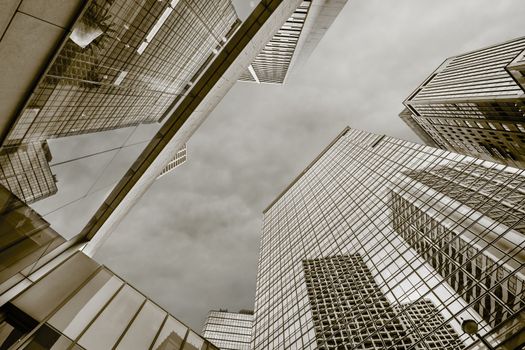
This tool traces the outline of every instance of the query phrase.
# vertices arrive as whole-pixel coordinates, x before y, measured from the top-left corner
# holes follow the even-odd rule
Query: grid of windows
[[[501,162],[512,166],[525,167],[525,125],[523,121],[525,106],[524,90],[522,85],[525,81],[519,72],[521,66],[520,59],[525,53],[525,38],[519,38],[508,42],[450,58],[429,77],[405,102],[411,116],[409,120],[403,118],[415,132],[422,130],[432,138],[433,142],[424,141],[430,145],[436,144],[441,148],[489,160]],[[414,126],[407,121],[415,121]]]
[[[235,313],[224,311],[210,311],[203,329],[202,336],[222,350],[251,350],[250,346],[253,322],[253,313],[242,312]]]
[[[456,333],[444,320],[431,302],[423,299],[409,304],[392,306],[376,284],[370,271],[358,254],[348,256],[339,256],[303,261],[306,282],[316,334],[318,349],[358,349],[369,350],[390,348],[395,349],[406,349],[412,346],[418,338],[424,339],[424,345],[417,345],[417,349],[462,349],[461,343]]]
[[[10,145],[32,141],[105,130],[159,121],[169,106],[188,89],[203,65],[209,61],[226,41],[226,37],[239,22],[230,0],[216,0],[211,3],[206,0],[176,0],[168,1],[146,0],[139,5],[130,0],[93,0],[74,27],[72,33],[42,81],[37,87],[30,100],[28,106],[21,114],[15,126],[10,133],[5,144]]]
[[[398,116],[408,125],[409,125],[412,130],[425,144],[435,147],[440,147],[432,138],[425,129],[420,126],[415,120],[411,112],[406,108]]]
[[[49,165],[52,158],[47,142],[32,143],[14,148],[0,149],[0,183],[8,188],[13,194],[27,203],[32,203],[52,195],[58,191],[56,184],[56,180]]]
[[[89,3],[43,78],[38,84],[14,126],[10,131],[0,150],[0,182],[29,204],[56,193],[57,189],[54,177],[39,145],[47,139],[102,131],[162,121],[169,107],[183,96],[240,23],[230,0],[175,0],[167,1],[145,0],[138,3],[128,0],[94,0]],[[170,170],[185,160],[184,154],[166,166]]]
[[[257,78],[258,82],[281,84],[284,82],[294,54],[312,2],[312,0],[304,0],[273,37],[266,45],[251,64],[250,71],[244,71],[239,80],[248,81],[255,81],[254,73]]]
[[[187,150],[186,143],[176,154],[175,156],[166,166],[161,172],[157,178],[159,178],[167,174],[180,165],[184,163],[187,159]]]
[[[447,324],[437,309],[430,300],[421,300],[400,306],[395,306],[396,312],[400,313],[400,318],[405,326],[409,328],[411,333],[416,334],[423,339],[423,343],[416,347],[418,349],[460,349],[462,346],[457,334],[451,326]]]
[[[495,194],[504,187],[521,191],[525,185],[525,175],[520,170],[388,137],[347,129],[279,196],[265,212],[260,255],[255,306],[254,349],[314,349],[318,347],[314,319],[314,308],[310,302],[302,261],[344,255],[359,255],[368,268],[377,286],[399,317],[409,304],[430,301],[435,307],[434,318],[422,320],[424,331],[408,326],[405,333],[414,341],[407,349],[428,348],[444,329],[453,329],[460,337],[462,348],[471,346],[476,340],[464,334],[460,325],[463,319],[476,319],[480,325],[480,331],[495,345],[511,334],[498,331],[519,314],[518,307],[507,306],[509,282],[517,286],[514,305],[523,301],[522,277],[525,265],[523,233],[515,229],[525,218],[523,214],[512,227],[502,222],[513,221],[516,212],[523,204],[520,196],[507,202],[509,210],[493,218],[487,214],[495,212],[480,206],[479,211],[450,198],[409,176],[412,171],[443,172],[448,168],[489,180],[495,187],[486,194],[481,186],[469,185],[471,190],[493,200],[487,204],[500,209],[507,199]],[[410,206],[400,208],[401,213],[392,213],[392,198],[397,194],[405,194],[410,189],[420,205],[424,204],[437,222],[426,222],[428,235],[435,231],[450,239],[445,230],[430,228],[443,226],[457,236],[468,237],[469,245],[477,249],[472,256],[449,254],[448,247],[435,244],[437,268],[394,228],[399,225],[392,217],[410,217]],[[458,293],[449,275],[441,271],[442,254],[446,254],[456,268],[460,267],[478,288],[499,265],[506,268],[488,286],[475,291],[472,298]],[[486,322],[479,305],[488,302],[491,306],[490,312],[495,315]],[[373,332],[347,348],[358,349],[375,336]],[[473,260],[483,260],[481,276],[473,272]],[[404,343],[402,337],[383,349],[394,349]],[[355,307],[366,308],[369,304],[362,298]],[[495,301],[506,311],[499,316]],[[379,320],[391,311],[385,311],[376,315]],[[451,182],[450,192],[458,185]],[[485,255],[493,262],[490,268]]]

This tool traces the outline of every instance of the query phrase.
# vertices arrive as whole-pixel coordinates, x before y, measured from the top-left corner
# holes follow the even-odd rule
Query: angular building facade
[[[494,345],[509,342],[522,327],[524,291],[525,243],[521,229],[525,218],[522,199],[525,176],[523,171],[418,144],[347,128],[287,187],[265,211],[257,283],[253,345],[255,349],[313,349],[322,348],[369,349],[466,349],[477,341],[465,335],[461,328],[462,320],[473,319],[480,325],[480,332]],[[416,174],[447,173],[444,169],[454,169],[438,184],[432,184],[421,175],[417,184]],[[413,196],[402,206],[398,197],[408,198]]]
[[[403,102],[411,112],[410,120],[416,122],[418,127],[408,123],[416,133],[418,128],[423,129],[438,147],[448,150],[521,168],[525,167],[525,101],[523,57],[525,49],[525,38],[519,38],[501,44],[449,58]]]
[[[234,313],[223,310],[217,311],[213,310],[209,312],[201,335],[221,350],[251,350],[251,341],[253,321],[253,312],[244,310]]]
[[[143,1],[146,11],[131,0],[86,1],[78,14],[60,29],[65,29],[59,51],[55,52],[41,77],[36,76],[30,90],[21,93],[28,98],[18,110],[20,119],[1,116],[3,156],[22,151],[27,140],[36,140],[43,148],[40,138],[59,137],[52,130],[78,131],[77,126],[86,126],[92,132],[102,124],[102,130],[111,123],[91,124],[94,114],[83,116],[87,121],[72,125],[49,109],[45,114],[39,114],[53,101],[70,101],[54,109],[70,111],[96,100],[94,90],[103,89],[108,93],[91,111],[108,107],[108,116],[121,117],[119,101],[125,101],[127,97],[118,94],[121,86],[137,94],[141,106],[148,107],[149,98],[157,92],[140,83],[158,84],[162,93],[174,98],[165,110],[166,114],[161,125],[136,134],[123,132],[124,142],[111,140],[107,133],[91,141],[79,134],[71,148],[80,148],[79,156],[71,157],[67,147],[62,148],[61,156],[54,154],[60,164],[89,159],[95,154],[104,154],[106,159],[79,166],[71,175],[67,193],[49,198],[53,205],[46,207],[37,203],[30,206],[0,184],[0,347],[12,349],[121,349],[204,350],[216,348],[106,268],[89,257],[153,182],[238,79],[240,74],[298,5],[299,0],[268,0],[258,5],[242,25],[233,24],[226,33],[222,30],[229,22],[230,3],[222,0],[206,1]],[[56,20],[35,11],[35,2],[24,2],[23,6],[8,14],[12,19],[0,41],[2,45],[20,31],[21,22],[32,35],[20,36],[17,45],[24,49],[28,36],[33,41],[40,27],[31,23],[52,23]],[[147,51],[166,44],[168,37],[175,36],[184,45],[181,52],[167,51],[157,57],[149,55]],[[119,59],[136,63],[125,50],[134,51],[133,55],[149,58],[138,71],[120,66]],[[130,145],[143,145],[124,162],[115,155]],[[170,74],[169,69],[184,69],[191,81],[183,84]],[[94,69],[91,55],[106,51],[108,62],[100,59]],[[203,59],[197,70],[190,69],[185,59]],[[56,226],[75,222],[67,235]],[[132,46],[125,33],[140,33]],[[93,93],[88,100],[76,99],[83,93]],[[129,100],[131,117],[138,105]],[[69,84],[65,96],[56,91]],[[176,56],[183,68],[170,61]],[[19,21],[20,17],[31,18],[30,23]],[[116,163],[122,166],[118,172],[111,167]],[[155,108],[166,107],[156,99]],[[183,86],[180,93],[175,91],[179,83]],[[100,183],[107,185],[91,192]],[[78,74],[80,80],[74,81],[72,74]],[[223,24],[214,28],[214,20]],[[73,49],[73,44],[87,50]],[[100,79],[112,80],[105,85]],[[60,2],[67,8],[71,2]],[[111,153],[102,147],[109,145]],[[44,160],[49,161],[44,148]]]
[[[64,245],[65,240],[49,227],[48,223],[5,189],[0,187],[2,250],[1,257],[4,265],[0,274],[0,348],[5,349],[134,349],[170,349],[207,350],[218,349],[187,327],[113,273],[79,251],[81,242]]]
[[[301,66],[308,58],[345,5],[348,0],[303,0],[291,16],[273,37],[241,76],[239,80],[261,83],[283,84],[290,70],[295,66]]]
[[[73,27],[72,32],[31,97],[5,142],[5,146],[118,128],[159,121],[169,107],[195,80],[205,64],[211,60],[239,24],[235,10],[230,0],[200,1],[189,2],[176,0],[166,1],[146,0],[139,7],[126,0],[93,0]]]
[[[36,151],[39,144],[51,139],[117,129],[161,121],[166,115],[168,108],[183,96],[241,23],[230,0],[188,2],[176,0],[161,2],[154,0],[145,1],[139,6],[126,0],[93,0],[89,4],[73,27],[71,32],[29,99],[3,143],[0,151],[7,156],[0,156],[0,173],[5,173],[0,181],[13,190],[16,195],[30,203],[43,199],[57,192],[49,166]],[[13,163],[18,159],[23,171],[19,171]],[[171,168],[181,160],[175,159],[167,167]]]
[[[430,301],[423,299],[415,303],[394,307],[381,291],[368,268],[359,254],[339,255],[321,259],[303,260],[304,273],[312,314],[318,348],[325,349],[357,348],[370,349],[407,349],[413,346],[423,349],[462,349],[461,343],[457,334],[445,321]],[[415,344],[418,338],[423,339],[423,344]]]

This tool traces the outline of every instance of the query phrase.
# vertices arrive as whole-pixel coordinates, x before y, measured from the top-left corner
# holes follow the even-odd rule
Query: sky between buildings
[[[262,85],[237,83],[188,143],[188,161],[171,174],[158,180],[135,207],[95,257],[119,274],[188,325],[200,331],[209,309],[227,308],[231,311],[253,309],[260,234],[262,223],[262,211],[301,170],[346,126],[418,142],[417,138],[396,116],[402,109],[402,101],[447,57],[524,35],[521,13],[525,13],[525,2],[521,0],[395,0],[350,0],[303,69],[290,76],[285,86]],[[246,17],[255,1],[233,0],[242,19]]]

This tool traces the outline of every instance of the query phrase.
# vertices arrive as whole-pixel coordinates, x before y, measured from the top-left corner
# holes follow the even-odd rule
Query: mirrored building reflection
[[[89,257],[97,246],[162,172],[181,164],[186,158],[185,143],[234,84],[242,72],[298,4],[296,0],[273,0],[259,5],[241,26],[229,0],[199,1],[155,1],[93,0],[81,6],[74,1],[63,3],[64,10],[51,19],[36,10],[37,4],[26,1],[11,13],[2,44],[20,33],[19,23],[34,34],[40,27],[31,24],[50,26],[63,35],[59,51],[49,54],[52,59],[28,91],[17,92],[28,97],[16,114],[0,118],[2,141],[0,156],[0,349],[181,349],[204,350],[217,348],[183,324],[111,271]],[[20,48],[28,37],[20,36]]]
[[[525,242],[522,227],[525,223],[523,207],[525,174],[522,170],[388,137],[347,128],[265,209],[257,283],[253,347],[260,349],[485,349],[478,339],[465,334],[461,327],[462,320],[473,319],[479,324],[480,332],[495,348],[512,349],[523,341],[525,326],[523,320],[524,300]]]
[[[0,162],[1,182],[22,199],[29,203],[43,199],[57,193],[58,189],[48,164],[51,156],[46,140],[80,135],[129,127],[138,127],[142,124],[162,122],[170,107],[184,95],[240,24],[239,20],[230,0],[190,2],[177,0],[169,1],[146,0],[136,3],[125,0],[94,0],[89,3],[73,26],[70,33],[37,86],[2,143]],[[122,149],[131,147],[125,138],[116,140]],[[90,155],[91,149],[84,152]]]
[[[203,327],[202,335],[221,350],[251,350],[251,344],[253,321],[253,311],[247,310],[240,310],[238,313],[230,312],[222,310],[214,310],[210,311]]]
[[[426,144],[452,151],[521,168],[525,167],[525,125],[524,121],[525,105],[525,38],[519,38],[503,43],[449,58],[426,79],[403,103],[409,109],[400,116]],[[429,143],[428,136],[433,140]]]

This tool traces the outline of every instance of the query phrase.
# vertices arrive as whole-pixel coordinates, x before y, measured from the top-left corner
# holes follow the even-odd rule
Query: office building
[[[32,203],[52,195],[58,191],[56,184],[56,179],[49,165],[52,157],[49,147],[46,141],[28,144],[15,148],[0,148],[0,183],[6,187],[14,194],[23,200],[27,203]]]
[[[253,311],[242,310],[237,313],[229,312],[226,310],[213,310],[209,312],[201,335],[221,350],[250,350],[251,338],[251,332],[253,324]]]
[[[415,302],[393,307],[399,315],[400,319],[404,326],[408,329],[408,333],[417,334],[417,338],[422,339],[422,343],[415,347],[418,349],[462,349],[463,346],[457,334],[451,326],[447,323],[433,303],[429,300],[422,299]]]
[[[184,93],[240,23],[230,0],[169,1],[146,0],[141,6],[132,5],[128,0],[96,0],[91,2],[77,23],[52,64],[32,95],[6,140],[4,146],[137,125],[161,120],[172,103]]]
[[[431,265],[464,300],[472,302],[475,310],[490,326],[495,327],[525,305],[525,299],[520,298],[525,294],[524,284],[525,279],[522,274],[513,275],[512,271],[521,269],[514,259],[507,260],[507,255],[514,253],[504,240],[499,240],[494,231],[501,233],[507,231],[523,235],[525,231],[523,204],[525,200],[525,193],[519,187],[520,183],[512,180],[512,176],[500,171],[494,171],[475,164],[453,164],[426,170],[417,170],[404,173],[408,177],[402,189],[393,189],[391,204],[394,230]],[[469,224],[469,232],[464,232],[449,217],[453,213],[462,219],[462,225]],[[432,204],[422,204],[427,197],[423,193],[433,193]],[[470,261],[464,268],[457,268],[457,261]],[[525,259],[523,252],[518,252],[519,261]],[[490,222],[492,230],[487,231],[485,222]],[[512,241],[511,233],[507,233],[504,237]],[[438,215],[435,208],[441,208]]]
[[[431,137],[436,145],[443,149],[521,168],[525,167],[525,92],[523,84],[523,58],[525,47],[525,38],[519,38],[504,43],[449,58],[424,81],[404,102],[412,114],[409,120],[414,121]],[[417,128],[412,123],[407,123],[418,134]]]
[[[181,97],[240,24],[230,0],[200,1],[191,3],[177,0],[160,2],[155,0],[147,0],[140,6],[133,6],[126,0],[109,1],[105,0],[95,0],[90,3],[72,29],[71,33],[29,99],[3,143],[2,152],[7,155],[0,158],[0,172],[4,172],[9,179],[2,182],[12,189],[16,195],[30,203],[43,199],[57,192],[50,169],[43,156],[31,154],[32,160],[29,167],[28,153],[36,153],[38,144],[48,139],[110,130],[161,121],[169,106]],[[162,175],[180,163],[183,159],[179,157],[170,162]],[[20,159],[22,171],[13,171],[13,158]]]
[[[284,84],[289,71],[295,67],[299,67],[304,64],[314,50],[347,2],[347,0],[303,0],[300,4],[273,37],[266,45],[240,77],[240,81],[248,81],[260,83]]]
[[[525,217],[521,198],[525,175],[522,170],[388,137],[347,128],[264,210],[264,218],[255,303],[254,349],[313,349],[318,348],[377,349],[432,348],[444,344],[441,348],[464,349],[475,342],[461,330],[461,320],[472,319],[479,323],[480,333],[496,345],[515,336],[517,320],[521,317],[524,297],[523,282],[525,241],[520,228]],[[469,190],[464,193],[453,180],[431,185],[421,176],[414,180],[416,172],[439,173],[452,168],[459,180]],[[408,205],[396,205],[398,196],[408,197],[412,192],[417,201],[412,201],[415,210]],[[425,220],[417,209],[431,216],[434,221]],[[357,317],[347,321],[350,311]]]
[[[125,281],[90,257],[153,182],[238,79],[240,75],[275,32],[275,26],[280,26],[298,5],[298,0],[271,0],[260,3],[242,25],[233,24],[225,35],[222,29],[229,25],[229,1],[145,1],[139,5],[121,0],[88,2],[71,0],[66,2],[49,2],[45,11],[39,11],[41,4],[24,2],[13,7],[0,22],[5,28],[0,44],[20,49],[6,52],[11,64],[0,67],[3,100],[12,102],[0,105],[4,117],[0,119],[2,154],[7,155],[22,151],[29,144],[46,146],[39,140],[59,136],[50,130],[78,131],[76,127],[55,128],[59,124],[69,123],[53,114],[40,114],[51,101],[67,98],[54,91],[67,86],[74,74],[87,78],[73,83],[70,92],[74,98],[58,108],[69,111],[78,107],[77,92],[85,88],[95,98],[94,90],[100,89],[117,94],[122,86],[145,98],[156,92],[141,83],[166,84],[161,92],[175,98],[170,103],[162,124],[141,133],[125,135],[123,140],[108,140],[103,137],[87,142],[88,135],[78,136],[86,147],[109,141],[112,153],[107,154],[105,149],[92,149],[76,158],[67,158],[62,162],[76,162],[96,154],[106,154],[105,162],[92,162],[91,167],[82,167],[64,184],[69,192],[52,197],[62,197],[50,207],[35,204],[31,207],[0,184],[0,343],[2,348],[21,349],[49,348],[90,349],[118,349],[207,350],[216,348],[132,287]],[[148,51],[166,43],[172,34],[187,45],[184,53],[196,58],[205,57],[197,71],[185,72],[193,78],[176,94],[177,81],[165,70],[189,68],[178,53],[167,51],[160,57],[149,57],[149,62],[160,65],[140,76],[139,72],[103,60],[115,53],[114,60],[130,59],[125,50],[134,51],[133,55],[149,56]],[[127,163],[117,156],[127,145],[141,143],[136,153],[127,154],[131,160]],[[119,118],[118,101],[128,98],[121,95],[107,112]],[[192,44],[214,42],[210,53]],[[206,20],[208,16],[222,23],[216,32]],[[71,225],[67,235],[55,229],[59,225]],[[108,127],[110,122],[90,125],[89,130]],[[102,191],[90,192],[98,183],[108,184]],[[86,49],[71,53],[73,43]],[[181,59],[179,66],[170,61],[172,56]],[[93,70],[90,59],[97,59],[97,69]],[[122,166],[118,172],[111,168],[116,164]],[[139,38],[132,47],[129,40]],[[99,81],[112,78],[110,84]],[[124,53],[115,54],[119,46]],[[215,39],[204,40],[210,34]],[[109,99],[99,102],[105,106]],[[154,76],[154,70],[163,76]],[[140,26],[136,22],[143,16]],[[161,81],[165,77],[174,81]],[[104,71],[113,66],[114,71]]]
[[[185,144],[180,150],[178,150],[175,156],[166,166],[158,176],[157,178],[160,178],[165,175],[172,171],[177,167],[181,165],[186,162],[187,158],[187,148]]]

